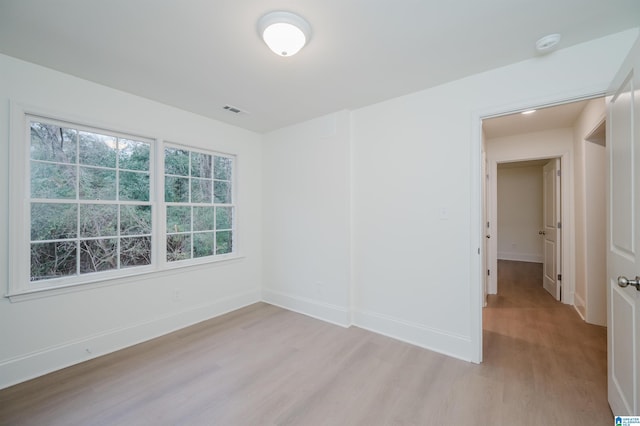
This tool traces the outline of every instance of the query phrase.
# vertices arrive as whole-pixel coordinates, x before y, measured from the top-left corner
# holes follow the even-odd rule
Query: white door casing
[[[488,169],[488,163],[485,150],[482,153],[482,173],[484,177],[482,183],[482,219],[485,230],[484,249],[484,253],[489,253],[490,248],[489,241],[491,237],[489,218],[490,216],[488,211],[490,204],[488,201],[487,192],[489,180]],[[488,270],[489,263],[486,255],[482,257],[482,265],[483,271],[487,271],[487,273],[483,275],[483,306],[486,306],[487,302],[487,296],[489,289],[489,277]]]
[[[640,292],[630,284],[622,288],[618,282],[619,275],[634,280],[640,273],[640,174],[638,168],[640,164],[640,87],[640,41],[636,43],[611,86],[610,95],[607,99],[607,134],[609,193],[608,202],[607,299],[608,400],[614,415],[640,415]]]
[[[560,245],[561,241],[560,234],[561,230],[560,223],[560,160],[556,158],[550,160],[543,168],[543,287],[557,300],[561,300],[561,283],[558,278],[560,273]]]

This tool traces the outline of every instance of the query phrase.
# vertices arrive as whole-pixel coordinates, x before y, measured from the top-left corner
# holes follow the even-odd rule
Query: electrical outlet
[[[439,219],[442,220],[448,220],[449,218],[449,211],[447,207],[441,207],[439,210]]]
[[[177,289],[177,288],[173,290],[172,299],[177,302],[178,301],[180,301],[182,297],[180,289]]]

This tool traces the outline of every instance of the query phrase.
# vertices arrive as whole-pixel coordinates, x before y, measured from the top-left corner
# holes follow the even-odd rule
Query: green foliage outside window
[[[167,147],[164,152],[166,219],[166,257],[168,262],[233,253],[233,216],[234,212],[232,190],[233,162],[232,158],[171,147]]]
[[[150,147],[149,143],[33,120],[30,124],[31,277],[33,281],[151,264],[151,207],[148,203],[150,199]]]

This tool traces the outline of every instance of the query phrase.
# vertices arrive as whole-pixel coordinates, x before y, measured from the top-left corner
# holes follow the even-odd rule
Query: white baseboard
[[[245,293],[187,309],[181,312],[145,321],[61,344],[11,359],[0,362],[0,389],[100,356],[152,339],[252,304],[261,301],[347,328],[352,325],[352,314],[348,308],[321,302],[307,298],[282,293],[270,290],[263,290],[262,297],[259,291]],[[381,314],[359,310],[353,310],[353,324],[364,329],[462,360],[469,361],[472,351],[470,337],[462,336]]]
[[[582,319],[582,320],[586,321],[586,304],[584,300],[576,293],[574,293],[574,307],[577,312]]]
[[[349,327],[351,323],[350,313],[348,308],[326,303],[303,297],[287,294],[272,290],[264,289],[262,293],[262,301],[291,311],[303,314],[308,316],[344,327]]]
[[[58,345],[0,362],[0,389],[103,355],[149,340],[258,302],[261,300],[259,291],[252,291],[193,307],[180,312],[165,316],[158,317],[125,327],[111,330],[84,338],[63,343]]]
[[[466,361],[470,361],[471,347],[470,337],[455,335],[444,331],[426,327],[399,319],[384,315],[360,310],[354,310],[351,317],[349,309],[316,301],[308,298],[290,295],[271,290],[263,290],[263,301],[276,306],[344,327],[353,325],[385,336]]]
[[[472,343],[470,337],[453,334],[442,330],[435,329],[382,314],[360,310],[354,310],[353,317],[353,325],[370,331],[449,356],[466,361],[471,361],[470,353],[473,353]]]
[[[539,263],[543,263],[543,255],[541,254],[524,253],[512,252],[498,252],[497,255],[498,260],[504,260],[517,261]]]

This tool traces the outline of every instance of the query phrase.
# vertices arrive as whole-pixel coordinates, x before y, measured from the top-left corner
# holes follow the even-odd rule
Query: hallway
[[[503,409],[512,413],[503,413],[502,418],[513,418],[519,411],[535,418],[529,418],[522,424],[541,424],[553,419],[555,424],[583,424],[602,425],[611,424],[613,419],[607,400],[606,328],[585,323],[573,308],[557,301],[542,288],[542,264],[499,260],[498,265],[498,295],[488,295],[488,303],[483,313],[484,359],[483,366],[493,370],[499,370],[504,380]]]

